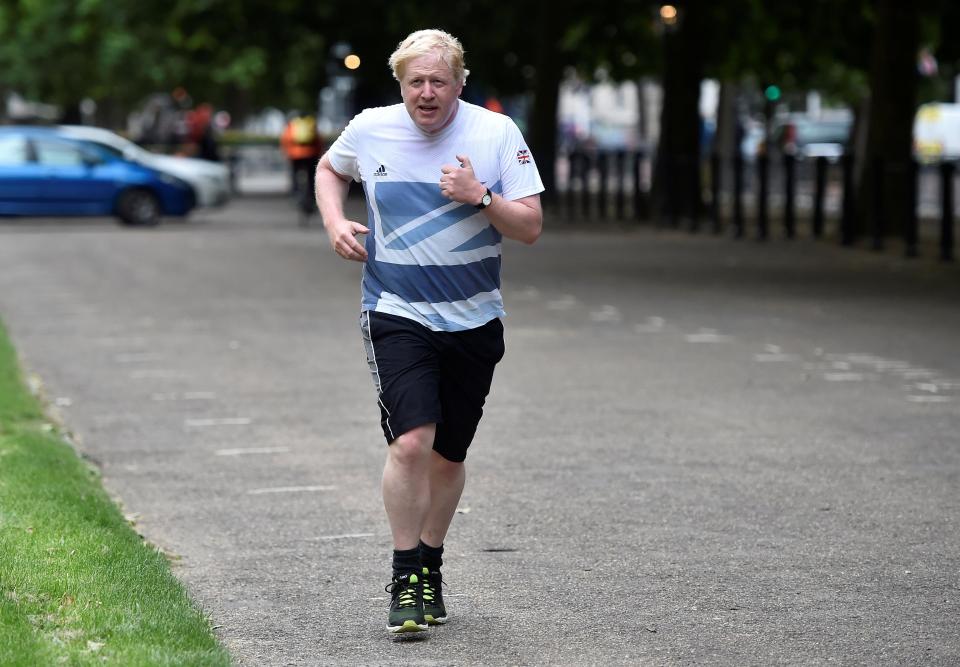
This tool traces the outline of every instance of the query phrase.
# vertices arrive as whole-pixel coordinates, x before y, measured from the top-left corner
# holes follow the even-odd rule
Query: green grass
[[[182,585],[172,576],[166,559],[158,550],[143,542],[104,492],[96,472],[82,461],[45,418],[41,406],[23,385],[14,351],[0,323],[0,666],[68,665],[230,665],[229,655],[217,642],[207,618],[191,603]]]

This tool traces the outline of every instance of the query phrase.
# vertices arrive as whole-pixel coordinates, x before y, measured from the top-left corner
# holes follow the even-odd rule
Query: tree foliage
[[[664,33],[657,13],[661,3],[648,0],[557,0],[547,3],[508,3],[479,0],[424,1],[418,3],[274,0],[0,0],[0,88],[18,91],[32,98],[68,105],[87,97],[128,109],[149,94],[183,86],[197,99],[228,107],[309,106],[336,66],[331,60],[331,46],[337,42],[351,43],[364,62],[357,74],[364,102],[396,99],[396,89],[384,62],[398,41],[412,30],[438,26],[462,37],[473,74],[465,93],[468,99],[546,90],[569,67],[589,79],[601,68],[614,80],[628,80],[664,71]],[[866,94],[873,31],[876,20],[876,0],[811,0],[801,3],[773,3],[760,0],[728,0],[716,3],[689,2],[707,17],[709,28],[701,37],[704,75],[729,80],[777,81],[786,92],[814,87],[851,104]],[[960,57],[960,4],[948,0],[922,0],[922,42],[933,47],[945,74],[955,74]]]

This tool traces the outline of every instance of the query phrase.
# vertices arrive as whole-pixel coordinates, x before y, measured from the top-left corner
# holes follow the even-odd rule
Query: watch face
[[[492,201],[492,196],[488,193],[483,196],[481,201],[484,206],[489,206]]]

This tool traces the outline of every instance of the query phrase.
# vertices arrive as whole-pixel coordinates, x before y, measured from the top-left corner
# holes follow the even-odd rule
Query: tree
[[[662,83],[663,87],[663,104],[661,114],[661,132],[658,146],[653,187],[654,208],[661,217],[694,219],[698,216],[701,205],[700,164],[700,136],[701,124],[699,112],[700,89],[707,53],[704,47],[707,33],[706,15],[702,7],[692,4],[682,7],[674,19],[675,27],[667,25],[663,34],[664,51]]]
[[[857,205],[861,230],[869,229],[881,214],[890,222],[887,232],[902,233],[912,213],[910,209],[915,203],[916,180],[910,167],[912,156],[912,130],[918,83],[916,60],[919,47],[919,15],[916,5],[892,0],[880,0],[871,61],[869,107],[865,155],[859,156],[864,162],[863,176],[858,190]],[[876,192],[879,168],[882,192]],[[878,202],[884,211],[876,210]]]

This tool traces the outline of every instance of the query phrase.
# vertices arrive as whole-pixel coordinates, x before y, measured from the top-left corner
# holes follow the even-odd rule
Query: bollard
[[[743,238],[744,234],[743,199],[743,179],[744,161],[741,153],[738,150],[733,159],[734,194],[733,207],[733,221],[735,232],[735,238]]]
[[[579,153],[573,150],[568,156],[568,173],[567,186],[565,196],[565,208],[567,217],[571,219],[575,217],[575,193],[574,184],[578,176],[577,171],[579,163]]]
[[[841,160],[843,177],[843,197],[840,240],[842,245],[848,246],[853,244],[855,240],[855,204],[854,181],[853,177],[854,157],[852,153],[845,153]]]
[[[816,158],[815,167],[815,185],[813,219],[813,236],[816,238],[821,238],[824,230],[824,204],[828,161],[826,157],[821,156]]]
[[[718,152],[712,152],[710,160],[711,184],[711,212],[712,233],[718,234],[722,231],[720,206],[721,176],[721,159]]]
[[[675,166],[675,160],[672,155],[668,154],[663,156],[664,192],[663,202],[666,210],[658,211],[658,217],[657,226],[663,226],[664,222],[663,217],[665,217],[667,222],[671,227],[675,227],[677,223],[677,214],[673,196],[674,190]]]
[[[884,163],[882,157],[874,156],[872,162],[874,197],[873,215],[871,220],[872,242],[872,248],[878,252],[884,249],[884,237],[886,225],[886,212],[884,208],[884,197],[883,189],[885,184]]]
[[[796,166],[796,157],[792,154],[786,154],[783,156],[785,183],[784,224],[787,239],[794,239],[796,234],[795,211],[795,188]]]
[[[581,156],[581,180],[582,184],[581,195],[581,209],[584,220],[589,220],[590,216],[590,186],[589,179],[591,167],[591,155],[585,152]]]
[[[239,164],[241,160],[238,147],[233,147],[230,151],[227,158],[229,186],[231,194],[239,194],[238,183]]]
[[[632,173],[634,216],[637,221],[646,220],[648,217],[648,213],[644,195],[641,190],[641,171],[644,154],[639,151],[634,154],[634,160],[632,166]]]
[[[615,152],[615,170],[617,189],[616,187],[615,210],[616,218],[623,221],[625,214],[625,168],[626,156],[623,150]]]
[[[919,172],[917,160],[912,159],[907,163],[906,176],[910,185],[908,192],[909,204],[905,233],[905,253],[906,257],[911,258],[918,256],[918,225],[917,204],[918,186],[917,182]]]
[[[609,156],[607,152],[603,151],[597,154],[597,166],[599,177],[599,187],[597,195],[597,210],[599,219],[604,220],[608,217],[608,201],[609,165]]]
[[[757,239],[764,242],[768,237],[769,228],[768,211],[769,161],[767,154],[757,157],[757,164],[759,183],[757,206],[757,220],[758,224]]]
[[[690,216],[690,233],[698,233],[700,228],[700,219],[702,214],[703,202],[703,197],[701,189],[697,188],[691,195],[692,199],[689,210]],[[698,157],[685,157],[680,159],[680,164],[685,168],[692,163],[696,166],[699,175],[701,172],[701,165]],[[697,181],[698,187],[701,182],[698,177]]]
[[[955,163],[945,161],[940,164],[942,208],[940,238],[940,260],[949,262],[954,260],[954,207],[953,186]]]

